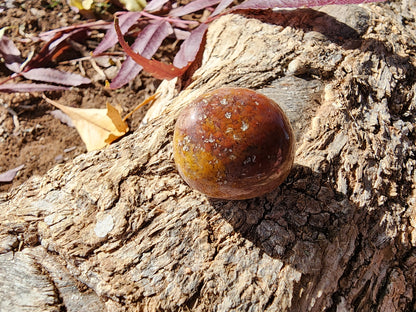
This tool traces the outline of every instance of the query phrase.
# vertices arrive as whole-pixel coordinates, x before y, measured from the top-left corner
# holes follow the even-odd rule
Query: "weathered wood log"
[[[0,311],[99,311],[394,311],[416,311],[416,156],[415,135],[416,99],[415,92],[416,2],[412,0],[374,5],[331,7],[274,12],[239,13],[221,17],[210,26],[201,65],[186,88],[179,92],[177,81],[161,83],[159,101],[149,111],[140,129],[106,150],[84,154],[69,164],[55,167],[42,177],[36,177],[2,198],[0,205]],[[274,192],[252,200],[238,201],[213,200],[187,187],[176,172],[172,156],[171,140],[175,119],[180,109],[201,93],[225,85],[257,89],[281,104],[288,113],[297,134],[297,152],[294,167],[286,182]]]

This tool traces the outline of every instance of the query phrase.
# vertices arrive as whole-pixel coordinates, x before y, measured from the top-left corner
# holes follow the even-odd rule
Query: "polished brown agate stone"
[[[239,88],[221,88],[205,94],[195,100],[182,111],[176,123],[174,134],[174,157],[177,168],[183,179],[193,188],[213,198],[232,199],[244,199],[256,197],[271,191],[277,187],[285,180],[291,169],[294,158],[294,145],[295,141],[292,128],[286,116],[280,107],[273,101],[267,97],[249,89]]]

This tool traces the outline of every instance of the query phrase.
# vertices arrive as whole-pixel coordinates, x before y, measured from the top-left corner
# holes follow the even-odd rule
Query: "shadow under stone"
[[[361,211],[348,201],[345,195],[334,191],[332,187],[320,173],[314,172],[309,168],[301,165],[295,165],[286,181],[276,190],[263,196],[248,200],[236,201],[230,201],[215,199],[210,199],[213,208],[240,234],[268,255],[291,265],[304,274],[314,275],[322,270],[325,254],[331,246],[338,246],[338,242],[345,242],[344,247],[340,247],[339,253],[347,253],[348,244],[354,245],[360,231],[366,231],[365,226],[358,225],[365,220],[365,211]],[[373,230],[379,234],[383,229]]]

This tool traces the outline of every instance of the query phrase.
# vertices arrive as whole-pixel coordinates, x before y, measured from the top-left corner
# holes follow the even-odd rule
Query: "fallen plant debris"
[[[24,166],[25,165],[21,165],[17,167],[9,170],[5,172],[0,174],[0,183],[7,183],[13,181],[13,180],[17,174]]]
[[[99,10],[104,9],[110,5],[109,1],[117,6],[121,6],[130,11],[139,11],[143,9],[146,5],[146,0],[118,0],[120,1],[112,0],[67,0],[67,3],[76,11],[81,13],[86,16],[93,16],[95,10]]]
[[[238,5],[230,6],[234,1],[228,0],[195,0],[183,6],[178,6],[175,2],[164,0],[153,0],[148,3],[141,12],[119,12],[115,13],[114,27],[109,27],[109,23],[104,21],[92,22],[63,28],[40,34],[39,38],[48,41],[40,52],[34,57],[23,62],[20,56],[20,52],[9,38],[3,34],[7,29],[0,30],[0,54],[3,58],[6,67],[15,73],[0,84],[0,92],[25,92],[62,90],[66,87],[58,85],[71,86],[77,86],[90,83],[90,78],[45,67],[46,64],[55,59],[65,50],[71,47],[70,40],[76,41],[86,38],[90,29],[107,29],[106,35],[91,55],[97,57],[119,42],[127,55],[126,59],[115,78],[111,81],[110,88],[115,89],[122,87],[138,75],[142,69],[148,72],[158,79],[171,79],[183,75],[195,59],[198,52],[202,47],[203,38],[208,28],[208,24],[221,15],[241,10],[311,7],[332,4],[345,4],[375,2],[379,2],[384,0],[294,0],[290,1],[276,0],[248,0]],[[151,59],[168,36],[174,36],[182,43],[179,50],[173,59],[173,64],[167,64]],[[33,84],[27,85],[23,83],[4,85],[8,80],[12,80],[20,76],[32,80],[53,83],[59,85],[39,84]],[[187,20],[184,16],[206,9],[211,12],[205,21]],[[131,48],[124,39],[122,35],[133,35],[129,32],[132,28],[137,35]],[[72,4],[79,9],[85,5],[89,7],[93,2],[73,1]]]
[[[70,118],[85,144],[88,151],[100,149],[110,144],[114,141],[126,134],[129,129],[127,125],[120,115],[119,111],[108,102],[106,109],[86,109],[69,107],[58,103],[44,96],[44,99],[49,103],[60,109],[62,111]]]
[[[106,109],[86,109],[69,107],[58,103],[50,99],[43,95],[43,98],[52,105],[60,109],[60,111],[51,112],[54,116],[69,126],[74,126],[77,130],[86,146],[88,151],[96,150],[105,147],[126,134],[129,130],[126,120],[136,111],[142,107],[154,101],[158,96],[158,94],[154,94],[142,102],[123,118],[121,116],[119,111],[108,102]]]
[[[152,74],[155,78],[160,79],[165,79],[169,80],[174,78],[180,76],[185,73],[191,62],[181,68],[176,67],[176,66],[164,63],[154,60],[148,59],[142,56],[138,53],[134,53],[134,51],[129,47],[127,43],[124,39],[119,28],[118,20],[116,17],[115,22],[115,27],[119,41],[121,45],[128,55],[138,64],[148,72]],[[130,70],[127,67],[126,70]],[[126,83],[129,81],[125,81]]]
[[[60,32],[55,33],[53,37],[45,44],[39,53],[35,56],[26,60],[21,59],[21,54],[11,39],[4,35],[0,39],[0,55],[4,60],[4,64],[13,74],[0,83],[0,92],[25,92],[48,91],[55,91],[68,89],[64,86],[77,86],[91,83],[90,79],[82,76],[78,74],[66,72],[52,68],[45,67],[63,52],[70,45],[68,39],[85,31],[84,26],[73,30],[68,33]],[[19,77],[23,77],[30,80],[50,83],[54,84],[18,83],[5,83],[11,80],[14,80]]]
[[[124,122],[129,118],[131,117],[133,113],[137,111],[137,110],[150,103],[151,103],[159,97],[159,93],[156,93],[146,99],[141,103],[135,107],[132,111],[127,114],[123,119]]]
[[[203,38],[208,28],[208,24],[219,16],[239,10],[257,10],[309,7],[333,4],[347,4],[373,2],[379,2],[384,0],[294,0],[290,1],[276,0],[249,0],[227,9],[233,1],[227,0],[195,0],[184,6],[176,7],[172,4],[168,7],[172,8],[169,12],[162,15],[152,14],[152,11],[160,11],[165,4],[169,2],[164,0],[152,0],[142,12],[118,12],[115,17],[114,28],[110,28],[101,43],[94,51],[95,56],[113,46],[116,42],[115,31],[120,44],[128,56],[117,76],[110,85],[111,89],[123,86],[133,78],[134,73],[138,73],[143,69],[159,79],[171,79],[183,75],[192,63],[202,46]],[[168,34],[175,34],[178,40],[184,40],[173,60],[173,65],[150,59]],[[148,22],[131,47],[127,43],[123,37],[134,24],[142,20]],[[203,22],[182,19],[182,17],[207,8],[211,13]],[[163,31],[159,32],[148,29],[157,27],[163,27]],[[132,71],[131,59],[141,66],[134,66]],[[213,5],[217,5],[216,9],[212,9]],[[187,34],[184,39],[183,30]]]
[[[72,121],[70,117],[61,111],[62,110],[57,109],[50,112],[50,114],[63,123],[69,126],[70,127],[75,127],[75,126]]]

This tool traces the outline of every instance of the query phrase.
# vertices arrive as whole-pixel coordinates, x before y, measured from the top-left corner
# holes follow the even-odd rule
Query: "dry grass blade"
[[[157,99],[159,97],[159,93],[157,93],[153,95],[144,100],[143,102],[138,105],[129,113],[123,118],[123,121],[125,121],[129,118],[130,118],[132,114],[142,107]]]

